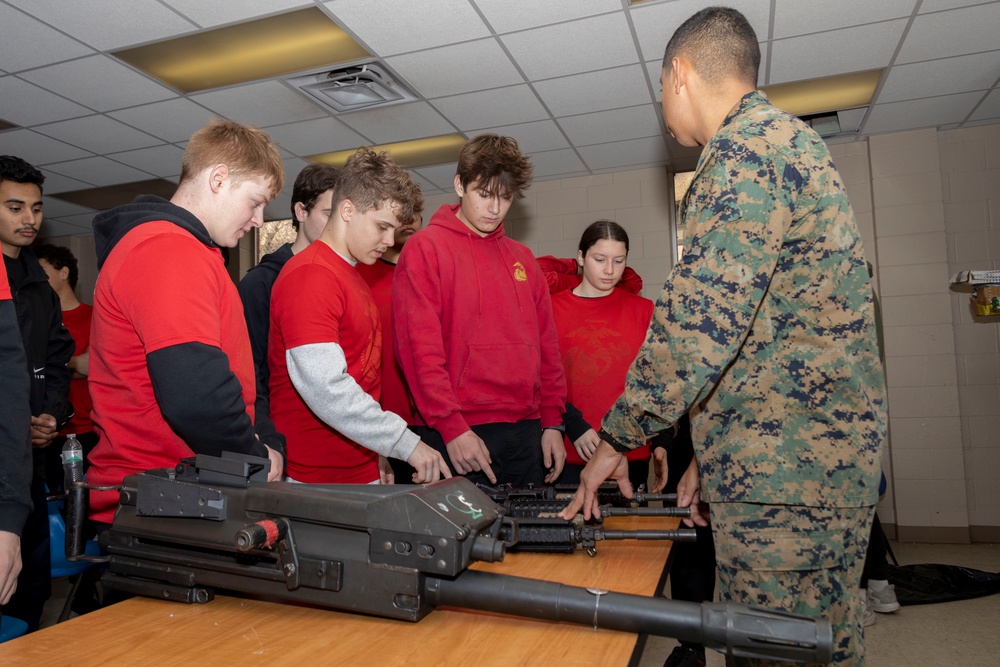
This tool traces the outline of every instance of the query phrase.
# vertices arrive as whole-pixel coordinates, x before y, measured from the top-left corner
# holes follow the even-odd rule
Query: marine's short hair
[[[396,208],[395,213],[397,220],[405,223],[417,218],[423,210],[423,196],[419,186],[412,180],[411,176],[390,157],[386,151],[377,152],[370,147],[362,147],[357,150],[340,170],[332,201],[336,209],[342,201],[350,200],[361,213],[384,206],[388,201]]]
[[[21,158],[16,156],[6,155],[0,156],[0,181],[8,180],[18,183],[28,183],[37,185],[41,193],[46,176],[36,168]]]
[[[308,213],[316,204],[318,197],[326,191],[335,189],[339,176],[338,170],[332,166],[321,164],[310,164],[300,172],[295,181],[293,187],[291,203],[292,223],[294,228],[298,231],[299,223],[296,217],[295,205],[300,202]]]
[[[725,7],[708,7],[693,15],[676,30],[666,46],[662,67],[669,72],[673,58],[683,55],[688,58],[701,78],[710,84],[717,84],[726,79],[736,79],[756,88],[760,63],[760,51],[756,34],[745,17],[737,10]]]
[[[470,184],[478,182],[480,188],[490,194],[497,194],[514,199],[522,198],[532,179],[533,166],[527,156],[522,153],[517,142],[513,138],[489,133],[476,136],[466,142],[460,152],[457,169],[457,174],[463,189],[468,188]]]
[[[269,182],[272,198],[282,189],[284,181],[283,167],[277,146],[263,130],[226,119],[215,119],[194,134],[187,144],[182,161],[181,183],[193,178],[204,170],[218,164],[226,164],[233,182],[240,182],[251,178],[264,177]]]
[[[69,268],[68,279],[69,284],[72,289],[76,288],[79,276],[78,261],[69,249],[61,246],[46,243],[37,245],[32,248],[37,258],[45,260],[57,270],[64,268]]]

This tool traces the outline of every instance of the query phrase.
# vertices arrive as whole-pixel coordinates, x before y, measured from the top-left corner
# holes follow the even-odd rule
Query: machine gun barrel
[[[689,639],[742,656],[813,662],[828,661],[833,648],[830,622],[733,605],[701,605],[566,586],[550,582],[479,572],[468,568],[474,561],[503,561],[508,538],[516,544],[529,524],[503,516],[503,510],[465,478],[454,478],[423,487],[263,483],[267,461],[251,457],[217,458],[198,455],[194,462],[126,477],[113,526],[100,538],[110,558],[103,582],[106,588],[152,597],[195,603],[209,602],[217,589],[288,602],[417,622],[437,606],[444,605]],[[559,540],[575,549],[581,540],[635,538],[637,531],[610,531],[578,521],[539,519],[549,525],[531,525],[539,542]],[[664,531],[640,531],[662,540]]]
[[[426,578],[424,588],[428,601],[435,606],[444,605],[556,621],[568,622],[623,631],[673,637],[683,641],[697,642],[735,657],[758,658],[814,663],[828,663],[832,658],[832,629],[828,621],[809,619],[778,611],[755,609],[729,603],[695,603],[645,597],[470,570],[453,579]]]

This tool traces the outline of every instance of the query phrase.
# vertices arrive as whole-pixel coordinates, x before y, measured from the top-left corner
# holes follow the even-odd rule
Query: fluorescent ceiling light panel
[[[372,146],[378,152],[385,151],[402,167],[411,168],[456,162],[460,151],[467,139],[461,134],[453,134],[408,141]],[[349,157],[355,153],[357,149],[347,150],[308,156],[311,161],[330,165],[339,168],[343,166]]]
[[[849,109],[868,105],[871,101],[883,70],[877,69],[804,81],[768,86],[762,88],[774,106],[798,116]]]
[[[296,72],[368,58],[369,53],[317,7],[305,9],[115,52],[114,56],[138,69],[184,93],[210,89],[280,76]]]

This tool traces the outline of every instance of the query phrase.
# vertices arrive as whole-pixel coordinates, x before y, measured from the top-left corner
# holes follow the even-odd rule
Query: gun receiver
[[[492,487],[479,484],[479,488],[494,502],[502,507],[509,520],[504,521],[497,534],[510,550],[525,551],[567,553],[583,548],[591,556],[596,556],[596,541],[624,539],[695,541],[698,535],[694,529],[632,531],[608,530],[603,527],[603,516],[633,516],[690,517],[690,509],[673,507],[641,507],[638,500],[625,498],[615,486],[603,485],[597,496],[608,502],[601,505],[601,517],[585,522],[580,514],[570,522],[557,517],[573,496],[569,486],[530,486],[518,488],[506,484]],[[658,501],[667,494],[657,494]]]
[[[110,560],[103,582],[109,588],[136,594],[187,602],[208,602],[217,588],[288,603],[299,603],[416,622],[437,606],[446,605],[672,637],[701,643],[735,656],[760,657],[807,662],[829,662],[832,650],[832,630],[828,621],[730,604],[695,604],[580,588],[548,582],[467,570],[472,561],[503,561],[506,544],[494,536],[504,521],[503,510],[465,478],[454,478],[426,486],[311,485],[288,483],[257,483],[253,478],[266,473],[267,460],[242,457],[235,461],[199,455],[192,464],[127,476],[113,526],[101,536]]]

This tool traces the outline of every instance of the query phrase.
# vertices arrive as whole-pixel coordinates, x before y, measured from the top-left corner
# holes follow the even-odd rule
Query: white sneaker
[[[868,605],[868,592],[862,589],[861,594],[861,605],[863,626],[868,627],[875,624],[877,620],[875,613]]]
[[[898,610],[900,606],[894,591],[894,585],[885,583],[880,586],[877,582],[870,581],[867,591],[867,608],[879,613],[890,613]],[[872,584],[880,587],[875,588]]]

